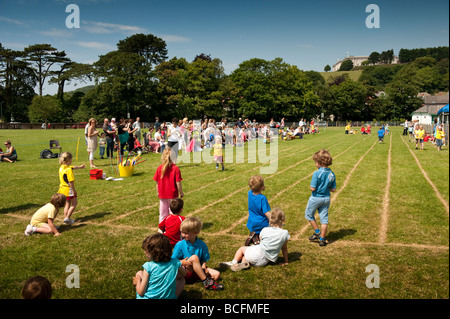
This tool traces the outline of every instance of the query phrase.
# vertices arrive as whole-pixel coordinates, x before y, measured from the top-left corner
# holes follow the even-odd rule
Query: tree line
[[[2,108],[1,120],[6,121],[11,117],[20,122],[78,122],[93,117],[138,117],[151,122],[156,115],[161,118],[184,117],[201,119],[208,117],[233,119],[243,117],[264,121],[274,118],[296,121],[300,118],[313,118],[322,117],[326,120],[388,120],[409,118],[412,111],[420,107],[422,100],[416,97],[419,92],[433,93],[442,90],[448,90],[449,67],[447,46],[447,58],[443,58],[441,50],[438,56],[421,56],[405,64],[364,66],[360,79],[354,82],[348,75],[331,76],[326,80],[320,73],[313,71],[304,71],[277,58],[271,61],[255,58],[244,61],[230,74],[225,74],[221,59],[202,53],[198,54],[193,61],[175,57],[169,60],[165,40],[150,34],[136,34],[117,42],[117,49],[99,57],[94,64],[83,64],[70,60],[64,51],[60,51],[49,44],[33,44],[20,51],[4,48],[0,43],[0,101]],[[65,84],[70,81],[85,83],[92,81],[96,84],[88,91],[65,92]],[[46,82],[57,84],[57,95],[43,95],[43,89]],[[394,53],[386,50],[382,58],[389,60]]]

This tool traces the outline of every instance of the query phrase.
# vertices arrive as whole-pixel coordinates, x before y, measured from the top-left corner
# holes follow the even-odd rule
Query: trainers
[[[219,291],[224,289],[224,287],[223,285],[218,283],[211,279],[209,279],[207,284],[204,284],[204,287],[209,290],[212,290]]]
[[[246,240],[245,242],[245,246],[249,246],[253,244],[257,245],[258,244],[260,243],[260,239],[259,234],[254,233],[256,232],[251,232],[249,236]]]
[[[33,234],[34,233],[33,226],[29,225],[26,227],[25,234],[27,236],[29,236]]]
[[[71,225],[76,221],[69,218],[65,218],[63,222],[68,225]]]
[[[327,243],[325,239],[321,239],[320,241],[319,239],[319,246],[323,247],[327,245]]]
[[[243,262],[245,263],[238,263],[231,266],[230,269],[235,272],[245,269],[249,268],[250,266],[251,265],[247,262]]]
[[[218,265],[222,268],[230,268],[233,264],[233,262],[231,261],[227,262],[222,262]]]
[[[320,239],[320,234],[318,234],[314,232],[315,233],[311,236],[309,238],[310,241],[316,241]]]

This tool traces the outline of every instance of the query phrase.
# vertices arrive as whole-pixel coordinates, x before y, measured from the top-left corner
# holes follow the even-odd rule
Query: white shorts
[[[265,257],[263,252],[259,245],[253,245],[248,247],[245,251],[244,256],[247,261],[248,262],[253,266],[259,267],[267,265],[270,261],[270,260]]]

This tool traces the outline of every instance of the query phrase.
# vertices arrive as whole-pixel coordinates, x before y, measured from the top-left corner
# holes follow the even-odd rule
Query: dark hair
[[[179,121],[178,118],[174,117],[172,120],[172,123],[177,123],[177,125]]]
[[[179,214],[181,210],[182,210],[184,205],[184,201],[180,198],[174,198],[176,199],[172,199],[170,203],[170,211],[174,214]]]
[[[170,244],[170,240],[164,234],[157,233],[147,237],[142,243],[142,247],[145,251],[149,253],[151,260],[155,262],[166,262],[170,261],[172,254],[172,247]]]
[[[30,277],[23,285],[22,294],[22,299],[51,299],[52,293],[52,288],[50,283],[48,279],[44,277],[40,276]]]

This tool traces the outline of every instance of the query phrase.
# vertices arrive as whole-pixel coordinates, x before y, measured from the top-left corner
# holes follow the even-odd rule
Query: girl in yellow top
[[[423,151],[424,147],[424,142],[425,132],[422,125],[419,126],[415,128],[417,129],[414,132],[414,134],[416,142],[416,151],[418,148],[420,142],[421,147],[421,151]]]
[[[435,139],[438,152],[439,150],[440,152],[443,142],[443,141],[445,137],[445,133],[442,129],[442,126],[439,125],[436,130],[435,135]]]
[[[77,193],[75,189],[74,183],[75,177],[74,179],[73,169],[81,169],[85,168],[85,164],[78,166],[71,166],[72,162],[72,154],[68,152],[63,152],[60,157],[59,161],[61,165],[59,172],[60,186],[58,192],[64,194],[66,197],[66,203],[64,209],[64,223],[70,225],[74,223],[74,220],[70,219],[77,205]]]
[[[219,162],[222,166],[222,171],[224,171],[223,156],[223,152],[222,137],[220,136],[216,136],[215,139],[215,143],[213,147],[214,149],[214,161],[216,164],[216,168],[217,170],[219,166]]]
[[[54,220],[58,213],[60,208],[65,206],[66,202],[66,195],[59,193],[53,195],[50,202],[42,207],[33,215],[30,223],[27,227],[25,233],[26,236],[29,236],[37,232],[40,233],[49,234],[53,233],[55,237],[56,236],[61,236],[54,224]]]

